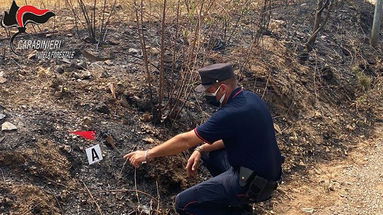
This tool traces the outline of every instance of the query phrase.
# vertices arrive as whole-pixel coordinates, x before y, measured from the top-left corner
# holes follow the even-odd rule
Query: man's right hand
[[[194,151],[188,160],[187,164],[185,168],[187,171],[188,176],[195,176],[200,163],[201,157],[201,152],[197,151]]]

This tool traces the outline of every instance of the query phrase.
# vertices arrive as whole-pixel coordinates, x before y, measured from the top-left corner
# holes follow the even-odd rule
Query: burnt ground
[[[17,131],[0,131],[0,179],[0,213],[31,214],[92,214],[96,213],[115,214],[155,213],[174,214],[172,207],[174,196],[183,189],[190,186],[207,177],[205,173],[194,179],[186,178],[184,167],[189,153],[156,160],[136,170],[124,162],[122,155],[135,149],[148,148],[180,132],[191,129],[206,119],[211,111],[194,94],[189,98],[179,118],[171,122],[154,123],[149,99],[136,25],[127,14],[127,7],[119,4],[117,11],[121,20],[112,22],[106,43],[96,51],[94,44],[87,43],[83,29],[78,36],[75,27],[71,25],[70,12],[66,10],[58,11],[56,27],[58,33],[48,34],[48,38],[64,40],[64,49],[75,50],[75,59],[67,61],[57,60],[40,60],[28,51],[18,56],[11,54],[6,40],[1,41],[1,47],[6,54],[0,57],[0,69],[7,81],[0,85],[0,113],[7,115],[0,123],[7,121],[17,126]],[[372,24],[373,6],[363,1],[355,0],[337,4],[324,30],[320,33],[314,50],[306,55],[302,46],[309,36],[313,20],[312,13],[315,6],[311,1],[295,1],[286,6],[274,4],[268,30],[264,32],[258,46],[248,53],[252,35],[252,13],[244,15],[237,32],[228,44],[220,48],[205,46],[204,55],[198,58],[199,65],[227,61],[233,62],[242,85],[247,89],[257,92],[268,102],[274,117],[279,145],[287,159],[284,165],[285,183],[298,180],[304,183],[309,170],[319,163],[325,164],[335,159],[345,158],[361,138],[368,138],[377,121],[382,121],[382,53],[381,44],[375,50],[368,45],[369,30]],[[147,36],[151,62],[158,67],[159,22],[148,22],[144,24]],[[97,143],[101,144],[104,160],[89,167],[85,153],[85,148]],[[259,214],[266,214],[273,209],[274,201],[282,201],[288,197],[279,189],[274,200],[259,204],[256,209]],[[87,141],[68,133],[76,130],[94,130],[97,134],[96,141]],[[107,59],[95,62],[83,54],[82,49]],[[188,46],[187,39],[178,41],[178,47]],[[210,32],[211,26],[205,24],[201,32]],[[116,97],[111,93],[110,85],[115,87]],[[207,43],[220,38],[213,35]],[[169,35],[175,29],[168,27]],[[0,36],[7,37],[3,30]]]

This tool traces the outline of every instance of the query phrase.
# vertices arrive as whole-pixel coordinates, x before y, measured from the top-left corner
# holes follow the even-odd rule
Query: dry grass
[[[4,205],[11,208],[14,214],[60,214],[59,206],[54,196],[48,193],[42,189],[34,185],[26,184],[18,184],[0,183],[0,191],[1,189],[4,196],[0,197],[0,200],[2,200],[2,205]]]
[[[49,180],[60,181],[69,179],[70,176],[69,173],[70,164],[66,157],[62,155],[59,151],[58,146],[50,141],[46,140],[41,140],[36,143],[35,147],[29,148],[22,150],[22,149],[15,151],[0,151],[0,166],[12,166],[19,169],[20,172],[25,170],[32,176],[45,178]]]

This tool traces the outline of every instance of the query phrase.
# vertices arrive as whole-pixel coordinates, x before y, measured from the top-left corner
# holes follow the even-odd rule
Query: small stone
[[[137,49],[133,48],[129,48],[128,51],[129,54],[138,54],[140,51]]]
[[[129,125],[130,122],[129,119],[123,119],[122,122],[124,125]]]
[[[308,213],[312,214],[314,211],[314,209],[312,208],[302,208],[301,210],[306,213]]]
[[[11,123],[7,122],[4,122],[2,125],[2,131],[6,131],[17,130],[17,127]]]
[[[6,116],[5,114],[0,114],[0,120],[4,119]]]
[[[40,77],[48,77],[50,74],[50,69],[48,68],[39,67],[37,71],[37,75]]]
[[[97,109],[95,110],[101,113],[108,114],[110,113],[110,112],[109,108],[105,105],[107,104],[101,103],[97,105],[95,109]]]
[[[290,135],[289,140],[293,141],[297,141],[298,139],[298,137],[296,136],[291,136]]]
[[[121,106],[126,107],[126,108],[130,107],[129,103],[126,98],[127,97],[123,96],[120,98],[120,102]]]
[[[3,78],[4,74],[4,73],[2,70],[0,73],[0,84],[2,84],[6,82],[7,80],[4,76]]]
[[[356,128],[356,126],[354,122],[353,124],[349,125],[351,124],[346,125],[346,128],[351,131],[354,131]]]
[[[88,80],[92,78],[92,75],[90,71],[81,71],[83,72],[79,72],[73,73],[73,77],[77,79],[84,80]]]
[[[114,65],[114,64],[111,60],[107,59],[109,60],[104,61],[105,64],[109,66]]]
[[[0,84],[2,84],[6,82],[8,80],[5,78],[0,76]]]
[[[149,113],[144,113],[142,117],[142,121],[144,122],[148,122],[152,120],[152,115]]]
[[[64,69],[63,66],[59,66],[55,69],[55,73],[56,72],[60,74],[64,73]]]
[[[82,79],[86,80],[87,79],[91,79],[92,75],[90,71],[84,71],[82,74]]]
[[[155,143],[155,140],[153,138],[147,137],[148,138],[144,138],[143,141],[146,143],[151,144]]]
[[[156,48],[151,48],[150,50],[151,54],[156,55],[158,55],[160,53],[160,49]]]
[[[61,91],[55,91],[53,95],[56,97],[62,98],[61,97],[63,96],[63,92]]]
[[[86,116],[86,117],[83,118],[83,124],[88,127],[90,127],[92,124],[92,119],[91,118]]]
[[[72,150],[71,146],[64,144],[65,145],[61,145],[59,148],[68,153],[70,153]]]
[[[319,118],[317,119],[322,118],[322,113],[320,111],[316,110],[314,113],[314,118]]]
[[[82,61],[77,64],[77,68],[82,69],[86,69],[87,67],[87,65],[85,61]]]
[[[100,78],[106,78],[110,77],[110,75],[107,71],[103,71],[100,76]]]
[[[108,135],[106,138],[106,145],[110,146],[113,150],[114,149],[116,148],[116,143],[112,135]]]
[[[335,184],[331,183],[328,188],[330,191],[335,191]]]

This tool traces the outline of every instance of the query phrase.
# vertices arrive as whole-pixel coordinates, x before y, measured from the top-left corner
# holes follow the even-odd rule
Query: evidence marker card
[[[98,143],[97,145],[95,145],[86,149],[86,153],[87,155],[88,161],[90,165],[100,161],[103,159],[101,151],[100,146]]]

